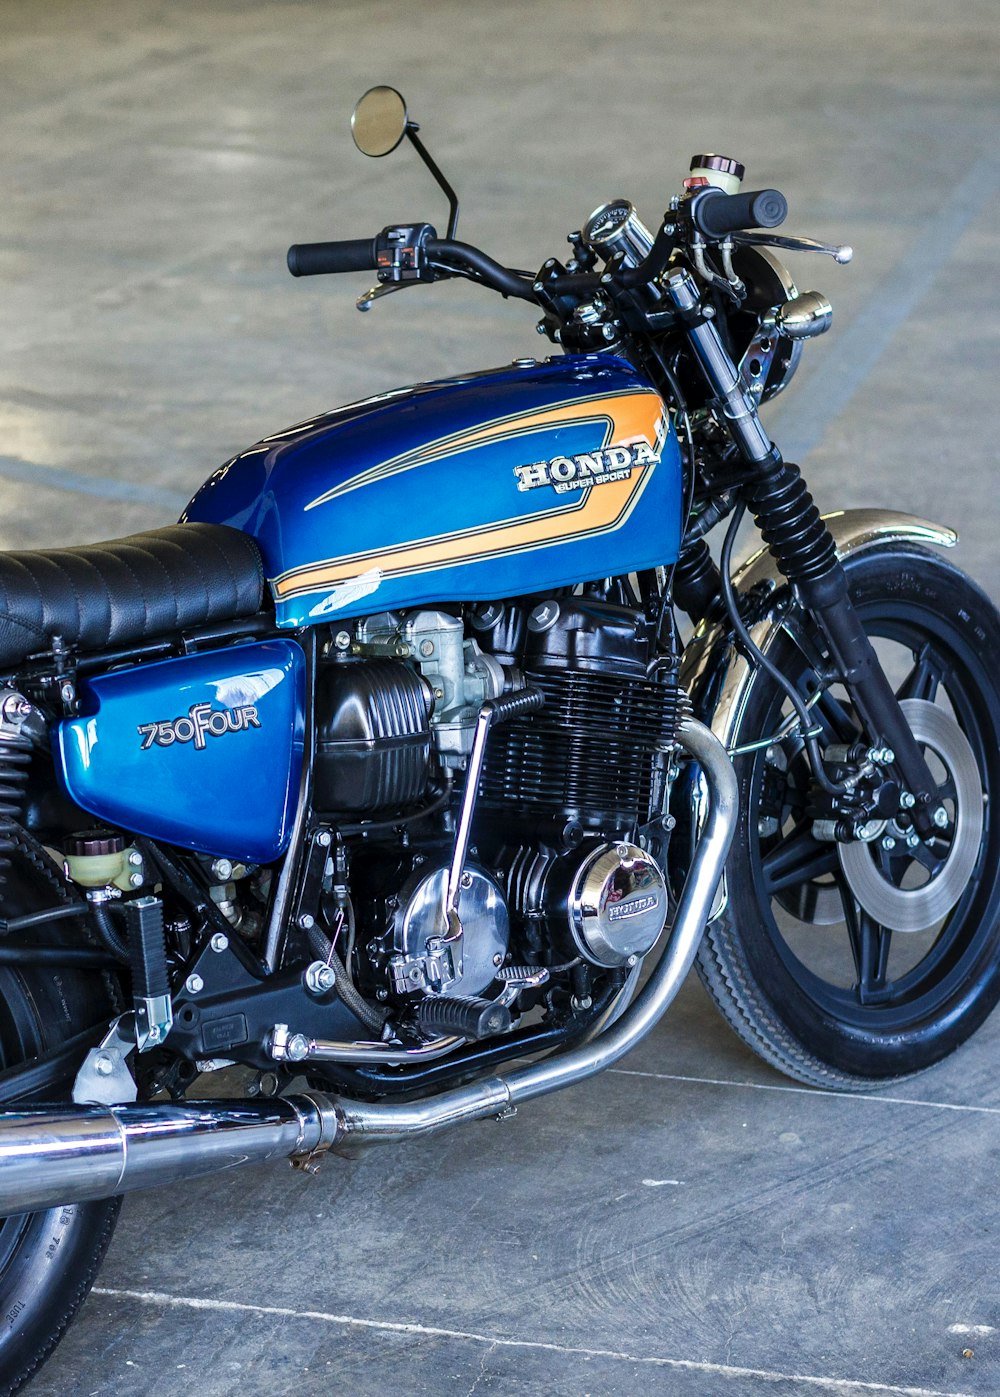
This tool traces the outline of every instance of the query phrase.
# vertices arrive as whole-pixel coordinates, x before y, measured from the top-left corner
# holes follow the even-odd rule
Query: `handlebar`
[[[374,238],[292,245],[286,258],[289,272],[296,277],[336,273],[380,270],[387,273],[387,269],[396,266],[396,275],[382,275],[379,280],[433,280],[433,271],[424,274],[425,267],[455,274],[470,272],[503,295],[531,301],[536,300],[531,281],[505,267],[474,246],[451,239],[435,237],[429,225],[414,225],[398,229],[385,229]],[[406,241],[405,272],[399,262],[399,243]],[[415,235],[402,239],[395,235],[403,231]]]
[[[690,214],[695,228],[705,236],[717,240],[737,231],[753,228],[772,228],[781,224],[787,216],[788,207],[786,198],[775,188],[729,195],[711,188],[698,193],[691,201]]]
[[[376,269],[375,239],[353,239],[347,240],[292,245],[288,250],[287,257],[288,270],[295,277],[344,272],[369,271]]]

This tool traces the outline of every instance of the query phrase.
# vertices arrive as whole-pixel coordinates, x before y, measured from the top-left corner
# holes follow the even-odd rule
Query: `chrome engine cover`
[[[661,934],[667,921],[669,901],[665,877],[659,866],[647,853],[629,842],[599,846],[578,869],[571,888],[567,907],[570,933],[580,953],[589,961],[608,968],[629,964],[649,953]]]
[[[462,875],[458,913],[462,928],[462,937],[449,941],[442,911],[447,890],[448,866],[417,870],[406,883],[400,895],[393,936],[395,953],[389,966],[396,994],[416,992],[473,996],[482,995],[494,981],[508,950],[510,928],[507,904],[498,882],[481,869],[467,862]]]

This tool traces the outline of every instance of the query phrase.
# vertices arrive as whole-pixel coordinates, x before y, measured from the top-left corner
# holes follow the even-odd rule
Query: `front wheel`
[[[740,826],[727,867],[728,907],[707,930],[697,959],[700,976],[731,1027],[764,1059],[801,1082],[836,1089],[870,1089],[928,1067],[955,1049],[979,1027],[1000,997],[1000,822],[992,808],[1000,783],[1000,616],[983,591],[947,561],[917,548],[899,547],[861,553],[845,562],[852,599],[937,782],[941,824],[930,838],[919,838],[904,806],[860,842],[842,843],[819,837],[809,799],[809,767],[800,738],[779,736],[793,725],[788,698],[765,673],[757,672],[740,722],[736,747],[777,734],[777,741],[735,758],[741,796]],[[819,679],[825,657],[817,629],[793,610],[768,654],[812,705],[823,749],[864,740],[845,689]]]

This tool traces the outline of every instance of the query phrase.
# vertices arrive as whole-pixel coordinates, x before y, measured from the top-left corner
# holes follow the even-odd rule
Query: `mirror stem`
[[[444,193],[449,203],[449,219],[446,234],[447,239],[454,239],[456,231],[459,213],[459,202],[455,192],[417,135],[419,128],[418,123],[407,122],[405,133],[418,154]]]

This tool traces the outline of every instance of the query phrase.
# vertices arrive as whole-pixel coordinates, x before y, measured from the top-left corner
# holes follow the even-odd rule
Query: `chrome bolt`
[[[773,746],[768,746],[765,753],[765,759],[769,762],[774,762],[777,757],[777,748]]]
[[[468,872],[464,872],[461,877],[460,885],[463,890],[469,890],[473,885],[473,875]]]
[[[665,830],[672,831],[676,826],[676,819],[673,815],[668,815],[663,818],[662,824]]]
[[[630,855],[630,850],[627,844],[622,843],[617,845],[615,851],[617,856],[621,859],[627,859]]]
[[[195,995],[201,992],[204,987],[204,982],[202,977],[198,973],[193,973],[186,978],[185,987],[190,994]]]
[[[310,913],[303,913],[298,919],[298,925],[301,930],[308,931],[315,925],[315,919]]]
[[[877,765],[887,766],[892,764],[895,760],[895,753],[890,747],[873,747],[868,749],[866,756],[869,761]]]
[[[213,952],[220,953],[224,952],[229,946],[229,941],[227,936],[221,932],[217,932],[211,937],[210,946]]]
[[[900,796],[900,805],[902,809],[909,809],[913,808],[916,802],[915,796],[907,791],[903,791]]]
[[[323,848],[328,848],[331,843],[331,836],[329,831],[323,829],[317,836],[317,844]]]
[[[385,988],[381,988],[376,991],[376,999],[380,1002],[386,1002],[389,998],[389,992]]]
[[[895,849],[896,845],[896,841],[894,837],[890,836],[885,836],[881,842],[882,849],[889,852]]]
[[[141,866],[142,862],[142,855],[138,850],[132,849],[127,856],[127,862],[130,866],[135,867]]]
[[[937,828],[942,829],[946,827],[948,822],[948,816],[945,807],[939,806],[934,811],[932,817],[933,823]]]
[[[314,995],[322,995],[334,988],[336,977],[333,968],[321,961],[315,961],[308,966],[305,973],[305,982],[307,990]]]
[[[157,1024],[151,1024],[147,1030],[147,1037],[150,1042],[154,1042],[159,1041],[161,1034],[161,1026]]]
[[[135,872],[129,876],[129,885],[133,888],[137,888],[141,887],[144,881],[143,873]]]
[[[286,1055],[288,1060],[297,1062],[305,1059],[309,1053],[309,1041],[304,1034],[299,1033],[291,1036],[287,1044]]]
[[[503,964],[504,958],[503,954],[498,953],[493,956],[493,963],[496,968],[500,968]]]
[[[626,963],[630,968],[635,966],[638,962],[638,956],[634,954],[628,957]]]
[[[911,831],[906,838],[906,843],[909,848],[915,848],[920,842],[919,836],[915,831]]]
[[[229,859],[221,858],[214,861],[211,866],[212,875],[221,882],[226,882],[231,879],[233,872],[233,864]]]
[[[337,633],[334,638],[334,644],[337,649],[346,650],[351,646],[352,637],[348,631],[342,630]]]
[[[605,325],[603,328],[602,333],[604,340],[608,342],[612,341],[616,336],[616,329],[611,325]]]
[[[94,1068],[98,1075],[105,1076],[110,1076],[114,1070],[114,1063],[110,1055],[106,1053],[99,1053],[94,1060]]]

